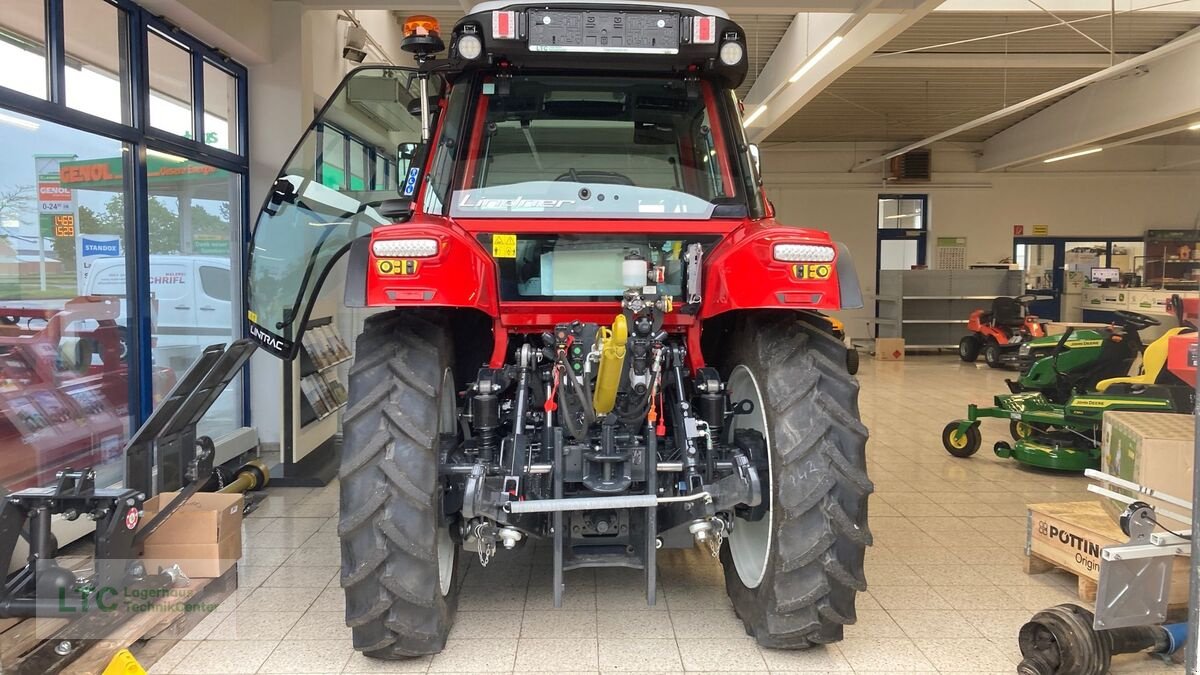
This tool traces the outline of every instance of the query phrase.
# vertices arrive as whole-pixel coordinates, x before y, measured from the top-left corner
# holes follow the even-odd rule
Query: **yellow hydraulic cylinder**
[[[624,315],[616,315],[611,328],[600,328],[600,360],[593,399],[593,404],[597,414],[607,414],[615,407],[615,400],[625,357],[627,337],[627,323]]]

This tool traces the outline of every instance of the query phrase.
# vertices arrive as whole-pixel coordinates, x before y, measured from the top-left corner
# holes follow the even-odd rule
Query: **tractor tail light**
[[[832,262],[835,257],[835,249],[831,246],[819,244],[795,244],[782,243],[773,245],[773,258],[778,261],[787,262]]]
[[[437,239],[422,238],[424,239],[383,239],[372,242],[372,253],[379,258],[425,258],[437,255],[439,247]]]
[[[492,35],[493,39],[517,39],[517,11],[492,11]]]
[[[693,21],[693,29],[692,42],[695,44],[715,44],[716,40],[716,16],[696,16]]]

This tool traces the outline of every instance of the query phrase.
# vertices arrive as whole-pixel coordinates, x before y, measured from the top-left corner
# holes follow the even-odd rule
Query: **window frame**
[[[119,24],[127,49],[128,73],[122,74],[121,85],[129,90],[129,121],[115,122],[67,106],[65,76],[67,65],[64,25],[64,3],[71,0],[44,0],[47,97],[40,98],[0,86],[0,108],[130,144],[128,208],[132,226],[127,229],[128,328],[132,357],[130,361],[130,427],[137,428],[148,418],[154,408],[151,345],[149,198],[146,151],[152,149],[203,163],[241,175],[239,195],[234,196],[239,212],[231,225],[231,241],[249,241],[249,163],[248,158],[247,69],[226,55],[139,6],[132,0],[103,0],[122,12]],[[194,138],[188,138],[149,126],[149,83],[148,40],[151,32],[179,45],[190,54],[192,111]],[[205,144],[203,64],[207,63],[233,77],[236,83],[236,129],[230,129],[230,140],[236,152]],[[231,257],[231,278],[244,276],[246,249],[242,244]],[[248,367],[242,377],[242,424],[250,424]],[[233,340],[248,333],[244,316],[232,316]],[[232,290],[231,306],[243,305],[241,284]]]

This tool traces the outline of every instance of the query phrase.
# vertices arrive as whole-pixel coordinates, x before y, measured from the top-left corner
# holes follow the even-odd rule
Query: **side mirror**
[[[381,215],[397,223],[407,222],[413,214],[413,204],[411,199],[399,198],[383,200],[379,205],[378,210]]]
[[[404,142],[397,145],[397,154],[398,174],[401,178],[401,185],[403,182],[403,176],[407,175],[408,169],[417,153],[420,144],[415,142]]]

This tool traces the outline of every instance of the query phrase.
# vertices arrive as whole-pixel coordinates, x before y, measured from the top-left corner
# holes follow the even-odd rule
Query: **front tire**
[[[860,363],[860,356],[855,348],[852,347],[847,349],[846,360],[847,372],[851,375],[856,375],[859,369]]]
[[[408,312],[401,315],[385,314],[369,318],[356,346],[356,359],[349,376],[349,404],[343,420],[344,438],[340,470],[341,508],[338,530],[342,554],[341,584],[346,594],[346,623],[352,628],[354,648],[372,657],[391,659],[438,653],[444,646],[458,606],[457,549],[449,534],[452,523],[442,512],[443,489],[438,476],[438,446],[443,434],[456,434],[457,416],[452,360],[453,348],[447,328],[436,315]]]
[[[868,432],[859,419],[857,381],[846,372],[846,346],[798,314],[773,314],[742,317],[731,336],[724,369],[732,401],[751,399],[756,405],[750,414],[737,416],[727,433],[750,428],[761,432],[767,442],[770,507],[760,521],[737,519],[720,552],[727,592],[748,633],[766,647],[800,649],[841,640],[844,626],[855,622],[855,594],[866,589],[863,567],[865,548],[872,542],[867,523],[867,500],[874,487],[866,474],[865,449]]]
[[[1002,350],[1000,344],[994,341],[990,341],[983,347],[983,354],[985,362],[990,368],[999,369],[1004,367],[1002,356]]]
[[[971,363],[977,361],[981,347],[980,339],[975,335],[969,335],[964,337],[960,340],[959,347],[959,353],[960,359],[964,362]]]
[[[967,428],[965,432],[960,431],[960,423],[956,421],[948,424],[944,427],[942,434],[942,440],[945,451],[958,458],[967,458],[972,456],[980,449],[982,442],[981,433],[976,423]]]

